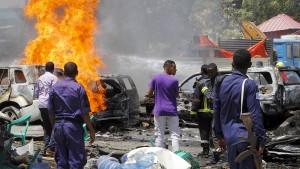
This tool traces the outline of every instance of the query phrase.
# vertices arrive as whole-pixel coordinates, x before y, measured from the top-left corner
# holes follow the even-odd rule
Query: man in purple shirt
[[[245,49],[240,49],[235,52],[233,58],[233,66],[235,70],[232,74],[219,81],[217,78],[214,96],[214,128],[215,134],[218,139],[219,146],[224,149],[227,147],[228,155],[228,160],[231,169],[254,169],[255,167],[253,157],[249,156],[240,163],[235,162],[236,157],[242,152],[247,150],[249,143],[245,140],[239,139],[242,137],[247,137],[248,133],[244,124],[240,117],[241,109],[241,105],[243,112],[247,112],[251,113],[253,124],[252,128],[258,139],[258,147],[257,152],[262,154],[266,141],[266,133],[263,124],[263,119],[258,97],[258,88],[255,81],[246,78],[247,69],[251,67],[251,55],[249,51]],[[241,103],[241,93],[243,80],[246,79],[244,90],[243,106]]]
[[[44,154],[48,153],[51,155],[53,154],[54,148],[53,138],[51,138],[52,127],[51,127],[47,105],[48,105],[49,95],[50,90],[55,83],[57,82],[57,78],[56,76],[52,74],[54,70],[54,64],[51,62],[47,62],[45,66],[46,73],[39,77],[39,78],[35,88],[35,94],[38,98],[38,106],[40,110],[42,119],[43,120],[44,134]]]
[[[158,147],[164,147],[164,137],[166,125],[167,124],[171,135],[172,143],[172,152],[179,150],[179,139],[180,135],[179,120],[178,116],[176,99],[178,96],[179,87],[178,89],[178,80],[173,77],[177,71],[175,62],[170,60],[166,60],[163,66],[164,70],[164,74],[159,74],[153,77],[149,84],[148,97],[155,96],[155,105],[153,111],[154,116],[155,132],[156,137],[155,144]]]
[[[83,86],[76,81],[75,79],[78,73],[77,66],[74,62],[67,62],[64,67],[64,73],[66,77],[60,82],[53,86],[50,92],[48,108],[49,108],[50,118],[51,123],[54,129],[54,140],[56,144],[55,158],[57,165],[57,169],[83,169],[87,161],[86,156],[84,140],[84,133],[82,125],[85,122],[90,131],[90,143],[94,142],[95,136],[95,132],[92,126],[89,115],[90,110],[90,106],[86,92]]]

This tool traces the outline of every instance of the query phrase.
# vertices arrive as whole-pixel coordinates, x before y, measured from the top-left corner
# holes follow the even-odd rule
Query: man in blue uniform
[[[84,133],[82,125],[85,122],[87,126],[90,130],[90,142],[92,143],[95,138],[95,133],[90,121],[89,114],[90,110],[90,106],[86,92],[83,86],[76,81],[75,79],[78,73],[77,66],[74,62],[69,62],[64,65],[64,73],[66,77],[59,83],[53,86],[50,92],[49,97],[49,101],[48,105],[49,113],[50,120],[54,130],[54,140],[56,144],[55,151],[55,158],[57,165],[57,169],[68,169],[70,168],[83,169],[87,161],[86,156],[84,141]]]
[[[251,169],[255,168],[253,157],[249,156],[240,163],[235,162],[236,157],[243,151],[247,150],[249,143],[239,138],[242,137],[247,137],[248,133],[243,122],[240,118],[241,94],[242,84],[244,79],[248,78],[246,74],[247,73],[247,69],[251,67],[251,55],[249,51],[245,49],[240,49],[235,52],[233,58],[233,63],[232,65],[235,70],[232,74],[224,78],[223,81],[217,81],[214,96],[214,128],[215,134],[218,139],[219,146],[224,149],[227,147],[228,153],[228,160],[231,169]],[[266,135],[262,119],[263,119],[258,96],[258,88],[253,80],[248,79],[245,84],[243,112],[250,112],[253,120],[253,130],[258,139],[258,153],[262,153],[266,142]]]

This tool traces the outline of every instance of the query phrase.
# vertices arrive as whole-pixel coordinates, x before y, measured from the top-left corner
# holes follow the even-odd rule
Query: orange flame
[[[96,53],[94,45],[94,35],[96,28],[97,21],[96,20],[95,14],[99,0],[29,0],[27,5],[25,8],[25,14],[30,18],[36,18],[37,22],[35,26],[38,32],[38,36],[35,40],[30,41],[24,51],[26,58],[20,60],[22,64],[44,64],[49,61],[54,62],[56,67],[63,68],[64,64],[71,61],[77,64],[79,73],[76,80],[84,86],[87,92],[91,106],[93,112],[105,109],[104,94],[103,90],[97,93],[92,92],[90,84],[91,80],[99,80],[99,74],[97,71],[98,68],[102,68],[105,66]]]

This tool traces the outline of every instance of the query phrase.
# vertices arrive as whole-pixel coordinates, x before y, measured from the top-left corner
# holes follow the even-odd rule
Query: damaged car
[[[289,117],[300,112],[300,69],[291,67],[275,67],[268,66],[264,67],[253,67],[249,68],[247,74],[249,78],[254,80],[258,86],[259,90],[259,98],[261,107],[264,115],[264,119],[265,127],[269,129],[274,129],[278,127],[285,120]],[[188,117],[191,109],[191,104],[193,97],[194,88],[193,88],[195,81],[201,77],[201,73],[195,73],[187,78],[179,84],[180,92],[180,98],[178,101],[178,111],[184,116]],[[222,74],[229,74],[232,72],[229,67],[228,69],[221,69],[218,71]]]
[[[96,88],[100,85],[105,91],[105,100],[106,110],[94,113],[94,121],[98,126],[101,122],[106,121],[112,121],[115,123],[117,121],[126,126],[129,125],[130,121],[134,119],[138,119],[140,113],[139,104],[139,97],[137,89],[135,84],[131,77],[127,75],[113,74],[109,75],[102,75],[99,81],[95,82]]]
[[[13,66],[1,66],[0,69],[0,111],[8,116],[12,120],[16,119],[26,114],[31,113],[32,115],[30,121],[34,121],[40,119],[41,119],[40,112],[38,108],[38,101],[34,95],[34,89],[35,83],[40,75],[42,74],[42,66],[34,65],[17,65]]]
[[[191,75],[179,83],[179,97],[177,100],[177,109],[181,118],[185,120],[189,120],[194,121],[193,115],[192,117],[190,113],[191,111],[191,107],[193,99],[193,95],[195,87],[196,82],[200,79],[202,75],[201,72],[197,72],[197,73]],[[228,75],[232,73],[232,72],[231,68],[222,68],[224,69],[219,69],[219,73],[222,74],[226,74]]]
[[[19,118],[27,114],[31,114],[30,122],[38,120],[42,120],[38,106],[38,100],[34,93],[34,89],[37,81],[39,77],[45,73],[45,67],[41,65],[12,65],[10,66],[0,66],[0,111],[8,116],[10,120],[14,120]],[[62,74],[63,70],[55,67],[54,74]]]

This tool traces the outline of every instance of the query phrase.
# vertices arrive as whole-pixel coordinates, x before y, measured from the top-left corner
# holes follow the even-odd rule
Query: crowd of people
[[[203,150],[199,155],[207,158],[210,153],[210,148],[217,147],[226,153],[228,162],[231,169],[254,169],[256,164],[252,155],[248,156],[239,162],[235,162],[238,155],[247,150],[250,144],[244,139],[239,139],[242,137],[247,138],[248,132],[244,123],[240,117],[245,112],[250,113],[252,118],[253,132],[257,139],[257,146],[252,151],[258,155],[262,155],[266,141],[266,133],[263,124],[262,111],[259,104],[259,99],[258,88],[254,80],[248,79],[247,73],[247,69],[251,67],[251,55],[249,51],[245,49],[241,49],[234,52],[232,66],[234,70],[231,75],[219,75],[216,63],[211,63],[207,65],[202,65],[201,69],[202,77],[196,81],[191,111],[197,115],[197,119],[201,141],[201,145]],[[178,80],[173,76],[177,73],[175,61],[167,60],[164,64],[164,73],[154,76],[149,85],[148,97],[152,97],[154,93],[155,101],[155,105],[153,111],[156,137],[155,144],[158,147],[164,147],[164,134],[167,125],[171,135],[172,145],[172,151],[180,150],[178,141],[180,135],[178,113],[176,107],[176,98],[179,97],[178,92]],[[217,144],[214,146],[213,135],[217,138]]]
[[[254,81],[248,78],[246,74],[247,69],[251,67],[251,55],[249,51],[245,49],[241,49],[234,52],[232,67],[235,69],[231,75],[220,75],[216,64],[212,63],[201,66],[202,77],[198,79],[195,88],[191,111],[196,114],[203,151],[198,155],[206,158],[209,156],[211,148],[217,147],[227,153],[227,159],[231,169],[246,168],[255,168],[253,156],[249,156],[240,162],[235,161],[237,156],[248,149],[249,142],[241,139],[249,134],[244,123],[240,117],[245,112],[250,113],[253,121],[253,131],[257,139],[257,146],[254,152],[258,154],[262,154],[266,141],[266,133],[263,125],[262,116],[262,112],[259,103],[258,92],[258,88]],[[90,131],[90,143],[94,142],[95,138],[95,132],[93,128],[89,117],[90,107],[89,101],[84,87],[75,80],[78,73],[77,65],[73,62],[69,62],[64,65],[64,78],[61,78],[63,72],[60,72],[58,77],[53,74],[54,66],[53,62],[48,62],[45,66],[46,73],[39,78],[35,89],[35,93],[38,97],[39,106],[43,120],[44,134],[44,154],[54,154],[58,169],[75,168],[84,168],[87,161],[83,137],[84,137],[82,124],[86,123]],[[155,130],[155,145],[158,147],[165,147],[165,132],[167,126],[171,136],[173,152],[180,150],[179,137],[180,139],[180,131],[177,107],[177,99],[179,95],[178,81],[174,76],[177,70],[175,62],[171,60],[166,60],[163,66],[164,72],[154,76],[149,84],[148,97],[155,97],[155,105],[153,110]],[[217,144],[214,145],[213,136],[217,137]]]

